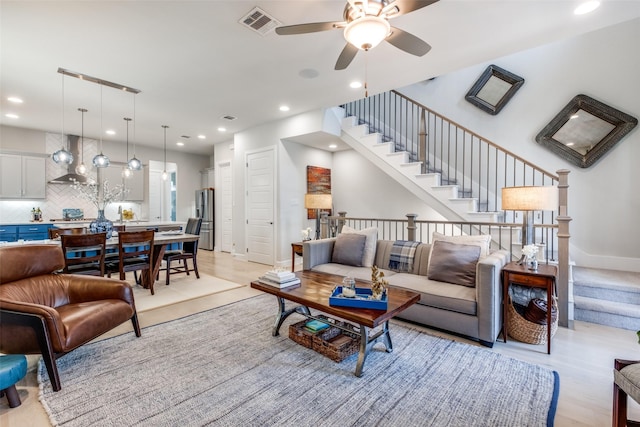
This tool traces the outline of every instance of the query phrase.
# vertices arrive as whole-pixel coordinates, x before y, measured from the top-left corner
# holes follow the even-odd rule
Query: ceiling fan
[[[423,56],[431,49],[430,45],[419,38],[409,33],[390,25],[389,19],[409,13],[432,4],[439,0],[347,0],[343,15],[344,21],[311,23],[277,27],[275,30],[278,35],[292,35],[317,32],[335,29],[344,29],[344,36],[347,42],[336,63],[335,70],[342,70],[348,67],[359,50],[370,50],[384,40],[401,50],[417,56]]]

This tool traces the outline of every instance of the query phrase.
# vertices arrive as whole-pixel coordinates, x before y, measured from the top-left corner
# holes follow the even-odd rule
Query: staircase
[[[573,267],[574,313],[575,320],[577,320],[637,331],[640,330],[640,273],[578,267]]]

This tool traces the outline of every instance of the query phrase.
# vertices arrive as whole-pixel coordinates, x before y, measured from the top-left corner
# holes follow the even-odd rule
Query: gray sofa
[[[391,286],[409,289],[419,293],[421,297],[419,302],[401,313],[398,317],[428,326],[448,331],[475,339],[485,346],[492,347],[501,330],[501,269],[506,264],[509,255],[507,251],[496,251],[479,260],[476,267],[475,287],[464,286],[432,280],[427,277],[429,258],[432,245],[420,243],[416,249],[412,270],[408,273],[392,271],[388,269],[390,255],[394,242],[387,240],[377,240],[374,262],[384,273],[386,278]],[[332,254],[336,238],[303,242],[303,269],[352,277],[371,281],[371,268],[332,263]]]

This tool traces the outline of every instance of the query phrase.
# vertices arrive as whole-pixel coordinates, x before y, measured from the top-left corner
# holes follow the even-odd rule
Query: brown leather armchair
[[[0,352],[8,354],[42,354],[53,389],[59,392],[61,385],[56,363],[56,359],[99,336],[126,321],[131,320],[136,336],[141,337],[132,288],[128,283],[119,280],[81,275],[52,273],[64,267],[64,257],[60,247],[52,245],[26,245],[0,248]]]

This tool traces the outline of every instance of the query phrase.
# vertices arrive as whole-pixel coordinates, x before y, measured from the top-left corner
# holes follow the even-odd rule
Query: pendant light
[[[75,170],[78,175],[86,176],[87,172],[87,168],[84,163],[84,113],[89,110],[82,108],[77,109],[81,112],[82,122],[81,120],[82,125],[81,130],[81,142],[80,146],[81,148],[81,163],[77,166]]]
[[[92,161],[94,166],[98,168],[105,168],[110,165],[110,161],[108,157],[104,155],[102,150],[103,148],[103,102],[102,89],[103,85],[100,83],[100,109],[101,107],[100,116],[101,127],[100,142],[100,154],[95,156]]]
[[[162,178],[165,182],[167,180],[168,176],[166,165],[166,129],[170,126],[164,125],[161,126],[164,128],[164,169],[162,173]]]
[[[74,159],[72,154],[66,149],[64,129],[65,102],[64,79],[64,73],[62,76],[62,122],[61,141],[62,145],[60,149],[56,151],[52,154],[52,158],[55,163],[70,164],[72,163]]]
[[[129,154],[129,122],[133,119],[126,117],[124,119],[126,122],[126,158],[128,158]],[[128,178],[132,175],[132,171],[130,167],[128,165],[123,167],[123,169],[122,173],[123,177]]]
[[[133,134],[133,157],[128,160],[128,168],[132,171],[138,171],[142,169],[142,164],[140,160],[136,158],[135,152],[136,150],[136,145],[135,141],[136,137],[136,105],[135,103],[136,95],[134,92],[133,99],[133,119],[134,123]],[[127,131],[128,133],[128,126]],[[128,152],[127,155],[128,158]]]

